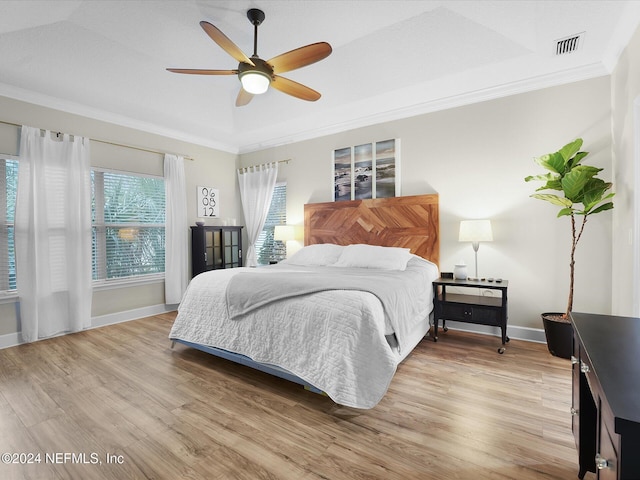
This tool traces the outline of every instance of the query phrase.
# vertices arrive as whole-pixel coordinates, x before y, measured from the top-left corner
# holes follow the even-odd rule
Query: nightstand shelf
[[[501,331],[502,346],[497,351],[502,354],[505,350],[505,346],[509,339],[506,334],[507,326],[507,295],[508,281],[504,280],[500,282],[481,280],[461,280],[441,278],[433,282],[434,296],[434,315],[433,336],[434,342],[438,340],[438,329],[439,321],[442,320],[443,331],[447,332],[446,320],[500,327]],[[484,290],[498,290],[502,293],[499,297],[493,296],[478,295],[447,292],[447,287],[453,287],[472,288]]]

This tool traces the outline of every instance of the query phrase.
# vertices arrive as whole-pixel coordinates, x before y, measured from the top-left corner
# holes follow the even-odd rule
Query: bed
[[[283,263],[261,268],[237,268],[203,273],[193,278],[180,305],[170,336],[171,340],[301,384],[314,391],[322,391],[338,404],[356,408],[373,408],[383,397],[399,364],[423,338],[429,329],[429,317],[433,307],[431,282],[438,277],[438,195],[421,195],[408,197],[313,204],[305,205],[305,247]]]

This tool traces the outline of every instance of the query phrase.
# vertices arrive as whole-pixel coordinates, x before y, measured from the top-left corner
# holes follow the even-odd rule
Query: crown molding
[[[0,83],[0,95],[9,98],[64,112],[89,118],[96,120],[161,136],[234,154],[239,154],[238,146],[194,135],[148,122],[138,120],[122,115],[95,108],[35,92],[10,85]]]
[[[367,99],[365,103],[378,105],[380,111],[370,115],[355,117],[349,120],[324,125],[284,136],[269,138],[265,138],[261,141],[239,146],[239,153],[244,154],[276,147],[355,129],[392,121],[501,98],[556,86],[610,75],[610,71],[601,63],[594,63],[589,65],[529,78],[522,80],[488,88],[479,89],[415,104],[410,104],[411,98],[415,98],[413,90],[400,93],[396,92],[376,98]],[[405,105],[399,109],[396,105]],[[357,112],[358,108],[349,108]]]

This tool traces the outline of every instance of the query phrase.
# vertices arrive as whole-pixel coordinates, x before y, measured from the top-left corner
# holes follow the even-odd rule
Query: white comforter
[[[385,336],[389,328],[381,302],[375,295],[366,292],[341,290],[319,292],[272,303],[244,316],[241,320],[232,320],[228,317],[225,290],[231,276],[250,269],[241,268],[214,271],[199,275],[192,280],[179,307],[178,314],[170,334],[171,338],[219,348],[244,355],[257,362],[275,365],[285,369],[323,391],[337,403],[356,408],[371,408],[379,402],[387,390],[398,364],[407,354],[391,347]],[[418,313],[412,318],[406,318],[403,330],[410,332],[425,321],[432,307],[432,281],[437,274],[437,266],[416,256],[407,265],[408,276],[412,279],[406,302],[413,302],[409,310]],[[283,265],[249,270],[267,273],[272,269],[298,271],[301,267]]]

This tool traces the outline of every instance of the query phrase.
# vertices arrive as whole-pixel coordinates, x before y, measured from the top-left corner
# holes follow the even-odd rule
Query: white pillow
[[[285,263],[304,266],[324,266],[333,264],[337,261],[345,247],[334,244],[315,244],[306,246],[299,250],[289,258],[279,263]]]
[[[404,271],[409,260],[412,256],[409,248],[387,247],[377,246],[362,244],[353,244],[345,247],[337,262],[332,266],[341,267],[373,268],[377,269]]]

